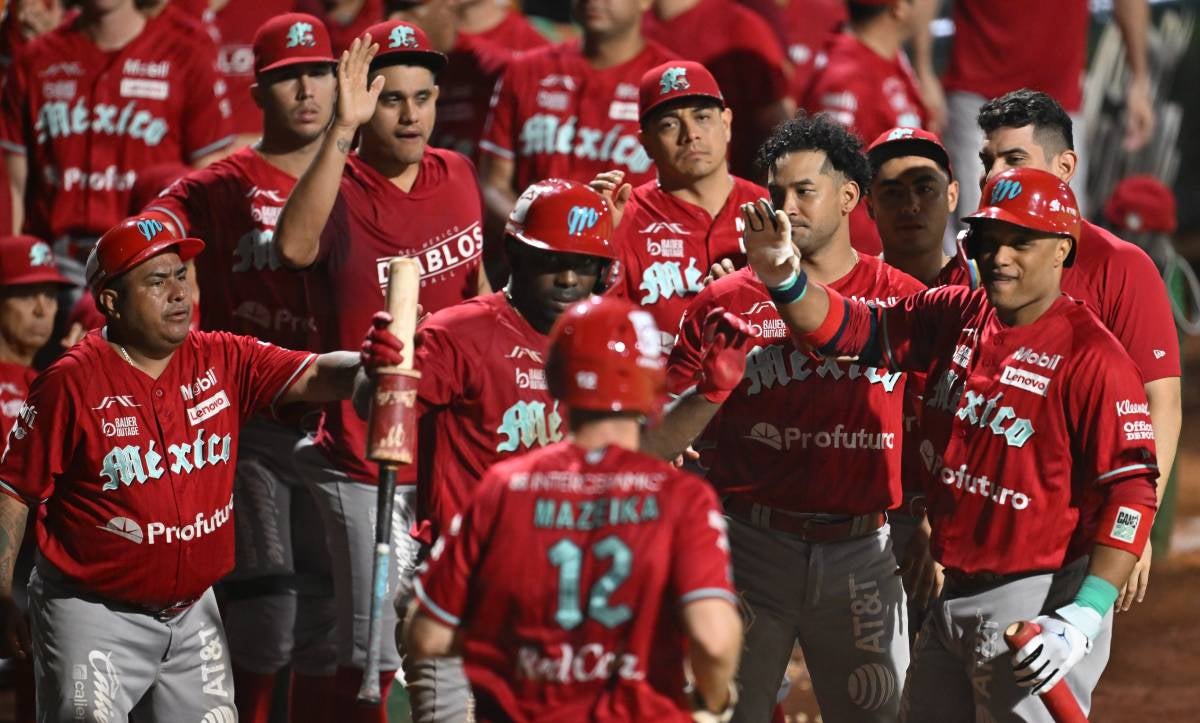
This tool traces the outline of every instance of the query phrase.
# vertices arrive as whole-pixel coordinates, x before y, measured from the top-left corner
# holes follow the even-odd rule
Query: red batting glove
[[[391,315],[381,310],[372,317],[372,324],[361,347],[361,364],[369,376],[374,376],[380,368],[400,365],[403,361],[404,357],[403,353],[404,345],[388,328],[392,321]]]
[[[707,400],[716,404],[722,404],[742,381],[746,362],[746,347],[749,340],[757,336],[745,321],[720,306],[711,310],[705,318],[702,335],[703,345],[700,381],[697,386],[697,392],[703,395]]]

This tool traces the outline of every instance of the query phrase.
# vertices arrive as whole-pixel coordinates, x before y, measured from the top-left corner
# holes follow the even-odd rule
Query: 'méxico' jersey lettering
[[[104,456],[100,475],[108,480],[102,485],[102,490],[117,490],[121,483],[128,487],[135,481],[142,484],[151,479],[160,479],[164,473],[162,466],[163,457],[155,448],[154,440],[150,440],[144,453],[140,445],[115,446]],[[206,440],[202,428],[191,443],[170,444],[167,449],[171,457],[170,471],[176,474],[189,473],[196,469],[201,469],[208,465],[225,464],[230,460],[231,435],[219,436],[211,433]]]
[[[864,377],[872,384],[881,384],[888,394],[893,391],[902,374],[898,372],[888,373],[874,367],[864,368],[857,364],[843,365],[831,358],[824,358],[815,370],[809,367],[815,362],[806,354],[793,348],[785,357],[782,345],[771,345],[754,349],[748,354],[744,378],[751,381],[747,394],[754,395],[778,385],[785,386],[794,380],[803,382],[815,372],[819,378],[844,379],[854,380]]]
[[[136,101],[129,101],[122,107],[98,102],[93,109],[83,98],[76,100],[73,106],[63,101],[51,101],[41,106],[35,125],[38,144],[45,143],[48,138],[62,138],[72,135],[82,135],[90,132],[108,135],[126,135],[131,138],[143,140],[147,146],[157,146],[170,130],[166,119],[154,116],[149,110],[138,109]]]
[[[621,134],[622,126],[615,126],[606,133],[602,130],[583,126],[576,129],[578,120],[576,116],[572,116],[563,121],[551,114],[534,114],[525,120],[520,132],[521,156],[561,154],[587,160],[611,161],[615,165],[624,166],[634,173],[645,173],[651,165],[651,161],[634,133]]]
[[[704,274],[696,265],[696,258],[689,258],[687,269],[681,269],[680,261],[665,261],[652,263],[644,270],[640,289],[646,292],[639,301],[641,305],[650,305],[655,303],[661,298],[681,297],[685,295],[698,293],[703,287],[700,282]]]
[[[562,440],[561,417],[558,411],[558,401],[554,402],[548,414],[544,401],[519,401],[508,407],[503,416],[503,420],[496,433],[506,437],[496,448],[496,452],[511,452],[523,447],[528,448],[544,446]]]

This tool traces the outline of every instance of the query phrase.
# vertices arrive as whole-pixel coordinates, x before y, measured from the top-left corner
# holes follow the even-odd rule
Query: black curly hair
[[[871,179],[871,167],[864,153],[862,144],[855,134],[839,123],[823,114],[810,115],[802,111],[794,117],[778,125],[760,147],[756,159],[757,165],[769,171],[780,158],[791,153],[807,151],[821,151],[827,157],[821,172],[838,171],[848,180],[856,182],[864,193]]]
[[[1030,125],[1034,127],[1035,140],[1042,146],[1049,157],[1065,150],[1073,150],[1073,124],[1069,115],[1053,97],[1043,92],[1022,88],[987,101],[980,109],[976,121],[986,135],[1000,128],[1019,128]]]

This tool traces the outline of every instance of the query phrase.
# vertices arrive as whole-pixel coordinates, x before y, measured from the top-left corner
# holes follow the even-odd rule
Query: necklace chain
[[[126,362],[132,366],[136,366],[130,356],[126,349],[121,345],[117,343],[117,348],[120,354]]]

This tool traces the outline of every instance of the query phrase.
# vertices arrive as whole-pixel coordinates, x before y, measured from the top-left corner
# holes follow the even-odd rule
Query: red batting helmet
[[[623,299],[593,296],[572,306],[560,316],[550,334],[550,347],[546,367],[547,381],[550,393],[572,409],[605,412],[637,412],[644,415],[656,415],[665,395],[665,360],[661,347],[660,334],[651,314]]]
[[[86,280],[93,293],[98,293],[112,279],[130,270],[156,255],[174,248],[182,261],[186,261],[198,255],[205,248],[203,241],[193,238],[180,237],[171,230],[167,216],[150,210],[126,219],[110,229],[97,241],[88,258],[86,268]]]
[[[1070,237],[1074,243],[1064,262],[1064,267],[1072,264],[1082,231],[1082,220],[1075,196],[1068,184],[1049,172],[1031,168],[1012,168],[997,175],[987,182],[982,191],[980,209],[963,219],[971,226],[980,220],[996,220],[1050,235]],[[967,254],[973,258],[977,255],[976,244],[972,242],[973,230],[966,240]]]
[[[605,198],[585,185],[577,182],[552,178],[532,184],[519,197],[506,224],[505,233],[528,247],[543,251],[584,255],[602,258],[608,262],[602,268],[596,293],[603,291],[610,284],[609,272],[618,256],[610,242],[613,231],[612,218],[608,202]]]

